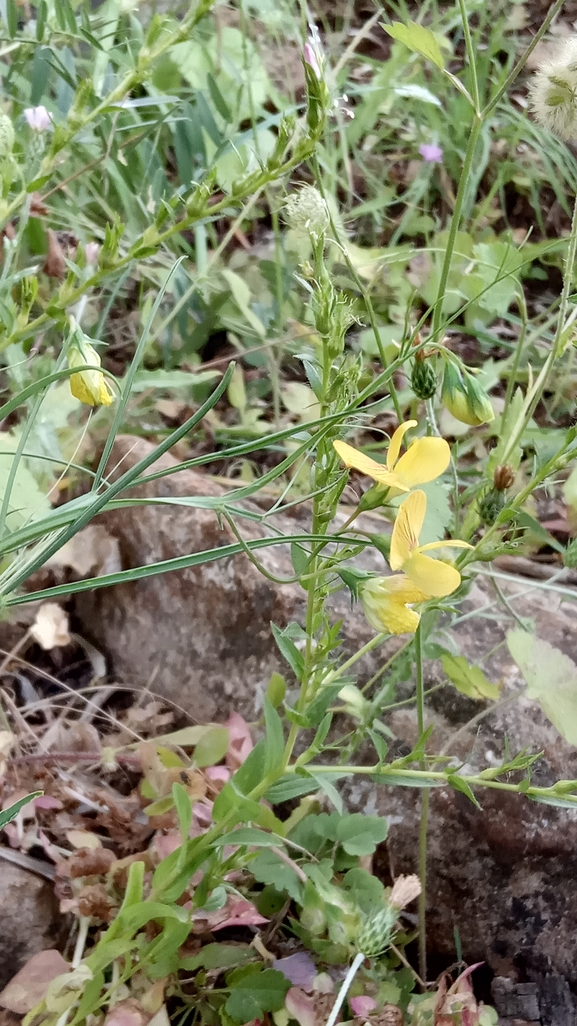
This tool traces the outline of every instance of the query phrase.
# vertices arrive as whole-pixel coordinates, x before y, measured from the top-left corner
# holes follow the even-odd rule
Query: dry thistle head
[[[406,876],[402,875],[398,877],[393,886],[389,899],[389,903],[397,909],[402,909],[420,895],[421,891],[421,884],[418,876],[414,874]]]
[[[513,485],[515,478],[515,473],[512,467],[507,464],[496,466],[494,473],[493,484],[495,489],[500,492],[505,491]]]
[[[560,46],[553,58],[544,63],[536,73],[530,86],[529,92],[532,110],[538,123],[566,141],[577,137],[577,36],[568,40]]]

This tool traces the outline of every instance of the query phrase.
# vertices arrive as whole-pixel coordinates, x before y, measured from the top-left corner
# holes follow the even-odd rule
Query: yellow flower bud
[[[92,406],[102,405],[107,406],[113,402],[114,396],[103,373],[97,369],[88,369],[100,367],[101,363],[101,358],[92,345],[89,339],[72,319],[71,342],[67,351],[68,366],[73,369],[79,368],[78,372],[71,375],[70,380],[70,387],[72,395],[85,404]]]
[[[441,398],[444,406],[455,418],[463,423],[474,426],[478,426],[492,421],[495,415],[489,396],[472,375],[456,366],[453,362],[446,361]]]

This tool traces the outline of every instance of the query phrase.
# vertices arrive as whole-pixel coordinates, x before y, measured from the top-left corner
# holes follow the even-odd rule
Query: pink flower
[[[86,243],[85,248],[85,257],[87,265],[96,265],[98,258],[100,247],[98,242],[93,241]]]
[[[24,116],[29,127],[33,130],[39,132],[45,131],[51,126],[52,122],[51,117],[45,106],[41,105],[33,108],[28,108],[24,110]]]
[[[432,144],[423,144],[419,146],[419,152],[426,163],[441,163],[443,159],[443,151],[441,147],[434,143]]]
[[[310,41],[307,41],[304,46],[304,52],[303,54],[305,63],[310,67],[319,80],[321,77],[321,71],[318,58],[317,53],[313,45]]]

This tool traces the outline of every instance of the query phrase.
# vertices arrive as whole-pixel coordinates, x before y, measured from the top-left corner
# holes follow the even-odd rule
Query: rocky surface
[[[42,950],[53,946],[62,927],[62,921],[58,912],[58,904],[52,883],[41,878],[26,870],[1,860],[0,865],[0,905],[2,919],[0,933],[0,989],[5,985],[31,956]]]
[[[262,704],[262,695],[273,671],[283,669],[270,629],[271,621],[281,627],[293,620],[302,621],[307,597],[298,583],[272,584],[245,555],[241,555],[87,594],[78,598],[77,611],[88,639],[109,655],[115,672],[124,684],[148,687],[177,703],[201,722],[225,718],[232,709],[254,719]],[[150,506],[109,512],[98,520],[119,542],[121,562],[124,569],[236,542],[232,529],[211,510],[182,506]],[[191,469],[131,491],[139,497],[168,496],[223,495],[228,489]],[[369,640],[374,633],[362,616],[351,619],[349,598],[341,591],[335,602],[335,616],[345,618],[345,637],[351,649]],[[268,573],[282,579],[294,576],[288,545],[261,549],[255,554]],[[152,449],[147,441],[121,436],[116,442],[110,462],[124,471]],[[306,520],[284,514],[274,517],[274,528],[283,535],[307,532]],[[237,523],[245,541],[273,533],[245,518]],[[176,462],[169,454],[154,464],[153,470],[174,466]],[[372,567],[384,571],[384,560],[373,558]],[[244,504],[249,511],[262,513],[255,504]]]
[[[495,973],[522,982],[556,974],[577,987],[574,938],[577,934],[577,813],[536,804],[492,789],[479,794],[482,810],[453,790],[433,789],[431,802],[428,917],[430,947],[445,964],[454,960],[456,929],[466,961],[485,960]],[[270,634],[270,620],[280,625],[303,618],[304,594],[296,584],[277,585],[263,577],[245,555],[86,595],[76,607],[84,632],[107,653],[117,678],[166,694],[199,720],[222,719],[234,708],[253,718],[272,671],[287,672]],[[545,754],[533,773],[535,783],[548,784],[559,778],[577,778],[577,751],[563,741],[536,704],[522,697],[499,705],[479,720],[484,706],[446,687],[433,694],[428,719],[436,725],[430,751],[445,750],[473,770],[501,762],[507,743],[512,754],[524,749]],[[522,618],[534,622],[537,634],[575,657],[574,604],[529,582],[507,584],[508,611],[498,601],[491,582],[478,577],[452,635],[471,663],[481,665],[492,680],[502,679],[505,699],[523,692],[524,683],[504,644],[506,631]],[[99,520],[118,539],[123,567],[132,567],[234,541],[231,530],[206,509],[153,506],[110,513]],[[378,870],[384,875],[415,871],[420,793],[408,788],[393,789],[355,781],[346,788],[352,807],[390,816],[390,841]],[[221,486],[190,470],[140,489],[139,495],[219,495]],[[373,635],[358,608],[352,611],[345,593],[334,599],[334,615],[344,617],[345,646],[360,646]],[[389,718],[401,753],[416,740],[415,716],[405,706]],[[287,550],[281,547],[258,551],[268,572],[283,578],[293,574]],[[144,452],[147,442],[120,438],[111,462],[123,461],[123,468]],[[305,530],[307,525],[284,513],[274,523],[287,534]],[[245,538],[258,537],[264,528],[246,519],[241,525]],[[428,686],[439,682],[438,663],[426,668]],[[372,674],[383,661],[382,650],[363,668]],[[383,570],[381,556],[373,555],[372,569]]]

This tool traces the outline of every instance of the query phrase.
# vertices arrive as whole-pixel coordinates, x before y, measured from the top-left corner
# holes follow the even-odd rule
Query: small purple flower
[[[419,152],[425,162],[430,163],[441,163],[443,159],[443,149],[438,145],[434,143],[430,144],[426,144],[419,145]]]
[[[321,77],[321,71],[317,54],[314,45],[308,40],[304,45],[304,52],[303,54],[305,63],[310,67],[319,80]]]
[[[39,132],[45,131],[51,126],[52,122],[50,115],[45,106],[41,105],[40,106],[25,109],[23,113],[28,126],[33,130]]]

